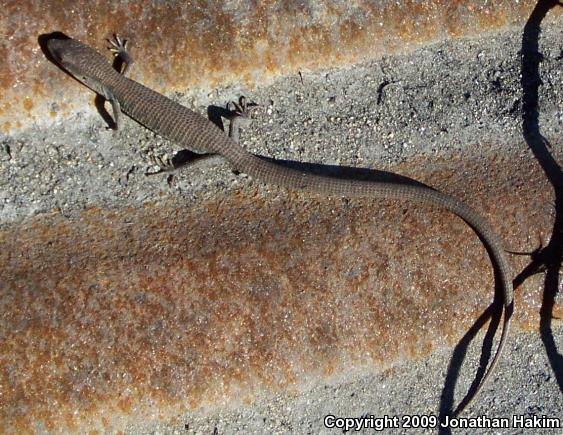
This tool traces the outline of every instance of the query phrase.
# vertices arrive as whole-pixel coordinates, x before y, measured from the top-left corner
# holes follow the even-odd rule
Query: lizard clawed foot
[[[239,99],[238,103],[234,101],[229,102],[226,107],[230,114],[231,119],[237,118],[237,122],[243,121],[245,124],[249,123],[252,119],[254,114],[259,107],[259,105],[253,102],[247,102],[246,97],[242,96]]]
[[[114,34],[112,39],[106,39],[110,45],[108,48],[114,55],[117,59],[118,58],[124,65],[122,73],[124,76],[129,70],[134,61],[127,48],[128,40],[126,39],[122,39],[118,34]]]
[[[253,102],[248,103],[246,97],[241,96],[238,103],[233,101],[229,102],[226,107],[229,112],[229,115],[225,117],[230,120],[229,127],[229,136],[234,142],[239,143],[240,141],[240,127],[248,126],[252,120],[252,116],[253,114],[259,106]]]
[[[114,34],[112,39],[105,39],[110,43],[110,47],[108,47],[108,50],[112,52],[115,56],[120,56],[124,53],[127,53],[127,39],[121,39],[118,34]]]
[[[128,41],[129,40],[120,38],[118,34],[114,34],[112,39],[106,39],[111,46],[107,48],[113,53],[114,53],[114,56],[120,56],[124,54],[124,53],[128,53],[127,49],[127,45]]]
[[[156,171],[146,171],[144,175],[155,175],[175,170],[176,168],[173,162],[173,160],[167,157],[164,159],[158,156],[151,156],[150,159],[152,165],[158,168]]]

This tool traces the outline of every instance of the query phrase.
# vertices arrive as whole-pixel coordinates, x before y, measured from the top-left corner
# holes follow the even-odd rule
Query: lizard
[[[459,415],[478,395],[494,371],[507,339],[513,308],[513,290],[510,278],[510,269],[499,237],[485,220],[472,208],[450,195],[422,184],[344,179],[313,174],[297,169],[290,168],[248,152],[233,138],[208,119],[161,94],[125,76],[134,61],[127,48],[127,41],[116,36],[110,48],[123,64],[122,72],[113,68],[104,56],[89,46],[73,38],[51,38],[46,43],[47,51],[62,69],[111,103],[116,130],[120,128],[122,112],[156,133],[200,155],[219,155],[228,161],[235,169],[263,182],[289,189],[294,189],[328,196],[345,197],[373,197],[385,199],[404,200],[448,210],[466,222],[480,238],[488,252],[502,296],[503,310],[502,330],[494,357],[471,396],[466,398],[452,414]],[[249,114],[245,103],[242,99],[240,105],[235,105],[235,119]]]

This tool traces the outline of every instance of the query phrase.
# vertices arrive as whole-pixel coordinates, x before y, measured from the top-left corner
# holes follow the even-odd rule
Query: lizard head
[[[97,75],[111,74],[115,72],[105,58],[92,48],[72,38],[66,39],[51,39],[45,43],[49,52],[58,65],[68,72],[75,78],[99,94],[105,95],[105,89],[101,82],[101,78]]]

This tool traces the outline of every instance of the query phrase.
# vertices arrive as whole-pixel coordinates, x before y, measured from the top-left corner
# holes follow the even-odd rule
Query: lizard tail
[[[222,146],[221,154],[239,170],[261,181],[278,186],[319,193],[334,196],[361,197],[376,197],[388,199],[407,200],[419,203],[436,206],[446,209],[463,219],[477,234],[485,246],[490,256],[503,301],[504,308],[502,330],[495,354],[492,361],[472,395],[465,399],[454,412],[455,417],[465,410],[478,395],[493,373],[500,358],[508,336],[510,320],[513,310],[513,290],[510,278],[510,270],[500,239],[485,220],[473,209],[450,195],[422,185],[339,179],[315,175],[276,164],[249,153],[231,141],[229,146]]]

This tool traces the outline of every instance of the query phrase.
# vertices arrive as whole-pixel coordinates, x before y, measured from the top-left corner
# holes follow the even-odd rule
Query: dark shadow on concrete
[[[395,173],[381,170],[377,170],[368,168],[354,167],[339,165],[332,165],[286,160],[280,160],[258,155],[258,157],[275,164],[296,170],[312,174],[331,178],[353,180],[358,181],[381,182],[422,186],[431,188],[423,183],[408,177]]]
[[[540,0],[532,12],[524,28],[522,39],[521,83],[523,94],[523,102],[522,125],[524,139],[540,165],[553,188],[555,193],[555,201],[554,205],[555,217],[550,241],[545,247],[541,246],[530,254],[532,260],[518,275],[514,281],[516,287],[521,284],[529,277],[537,273],[545,273],[543,298],[540,310],[540,334],[551,366],[556,378],[559,388],[563,393],[563,358],[554,339],[552,329],[553,308],[560,285],[560,273],[563,251],[563,173],[561,167],[551,154],[549,141],[541,134],[539,124],[539,114],[538,91],[542,83],[539,67],[543,57],[539,50],[539,39],[541,32],[541,23],[551,8],[563,5],[562,1],[552,0]]]
[[[115,121],[105,107],[106,98],[100,94],[96,94],[94,101],[95,106],[99,114],[107,125],[107,128],[117,130],[117,125]]]
[[[487,366],[493,354],[494,337],[503,318],[503,323],[502,328],[507,328],[508,322],[512,316],[514,306],[513,302],[506,310],[503,317],[504,301],[502,282],[500,278],[500,271],[493,264],[495,275],[495,295],[492,303],[474,323],[469,330],[455,347],[448,368],[440,401],[439,416],[439,421],[444,422],[446,416],[456,416],[463,411],[476,394],[487,371]],[[483,340],[479,365],[473,381],[467,393],[454,410],[455,388],[468,349],[471,343],[476,337],[485,324],[490,320],[487,331]],[[439,434],[451,434],[450,428],[439,427]],[[489,257],[493,256],[487,246]]]
[[[222,130],[224,130],[223,118],[228,119],[231,114],[229,110],[223,107],[211,105],[207,109],[207,115],[209,120]]]

